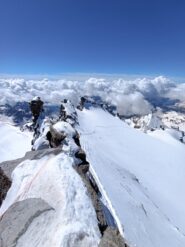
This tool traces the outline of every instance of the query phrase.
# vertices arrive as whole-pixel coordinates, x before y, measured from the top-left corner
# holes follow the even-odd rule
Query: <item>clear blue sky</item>
[[[0,0],[0,73],[15,74],[42,74],[73,73],[77,72],[86,73],[108,73],[131,74],[144,74],[148,75],[157,74],[161,74],[173,76],[185,76],[185,0],[113,0]]]

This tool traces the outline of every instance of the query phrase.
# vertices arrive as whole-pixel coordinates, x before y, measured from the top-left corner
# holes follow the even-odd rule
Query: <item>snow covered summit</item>
[[[32,141],[32,151],[27,152],[25,156],[21,157],[24,154],[20,152],[15,156],[9,156],[9,159],[14,158],[20,158],[10,161],[5,160],[0,165],[0,184],[3,188],[0,194],[0,225],[0,239],[1,247],[8,247],[12,246],[21,247],[27,246],[38,247],[45,246],[62,247],[106,247],[108,242],[111,246],[116,242],[118,247],[123,247],[127,246],[119,231],[111,212],[102,200],[102,196],[96,183],[89,169],[90,163],[86,160],[86,156],[80,145],[79,135],[74,126],[77,116],[76,112],[72,111],[73,115],[66,115],[66,119],[45,119],[40,127],[37,125],[34,126],[34,138]],[[18,139],[14,132],[18,129],[13,127],[15,142],[11,140],[14,150],[26,151],[28,147],[22,150],[22,146],[26,145],[26,139],[23,138],[24,132],[20,132],[22,137],[21,146],[16,146],[16,139]],[[67,110],[71,109],[67,104]]]

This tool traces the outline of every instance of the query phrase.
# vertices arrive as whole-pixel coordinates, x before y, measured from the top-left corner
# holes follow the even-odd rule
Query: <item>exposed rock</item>
[[[124,240],[122,236],[120,235],[119,231],[110,227],[108,227],[105,231],[99,245],[99,247],[124,247],[128,246],[126,245]]]
[[[81,166],[76,166],[74,167],[81,177],[84,183],[85,184],[90,196],[94,207],[96,212],[97,217],[99,224],[99,228],[101,232],[102,234],[107,227],[107,223],[106,220],[102,207],[102,203],[101,203],[97,192],[93,186],[88,176],[86,176],[87,169],[87,165],[80,165]],[[84,166],[84,168],[82,167]]]
[[[11,183],[10,179],[6,176],[1,168],[0,169],[0,207],[2,203],[2,202],[4,199],[11,185]]]
[[[49,142],[51,147],[54,148],[58,147],[61,143],[66,137],[65,133],[63,132],[59,132],[54,128],[51,126],[50,125],[50,130],[47,134],[47,138]]]
[[[88,173],[90,183],[92,187],[93,187],[97,194],[101,193],[100,192],[99,188],[94,178],[90,172],[89,175]]]
[[[82,163],[78,165],[78,172],[81,174],[86,174],[89,170],[89,163]]]
[[[82,160],[82,161],[86,161],[86,156],[85,152],[81,149],[77,152],[76,152],[75,156],[77,157],[75,158],[78,158]]]
[[[116,224],[112,215],[108,208],[102,203],[101,198],[101,194],[99,190],[98,186],[92,175],[89,171],[89,164],[86,160],[86,156],[85,152],[81,149],[75,155],[76,157],[81,159],[82,163],[77,166],[74,167],[77,171],[81,177],[84,183],[85,184],[90,196],[97,215],[98,223],[100,231],[103,235],[107,228],[109,226],[113,227],[114,231],[118,231],[117,228]]]
[[[78,132],[76,132],[76,134],[73,138],[75,143],[76,143],[77,146],[81,147],[80,142],[80,137]]]
[[[0,221],[0,246],[3,247],[15,247],[18,240],[26,231],[34,219],[39,216],[43,213],[47,211],[53,210],[44,200],[37,198],[31,198],[25,200],[14,203],[5,213],[2,217]]]

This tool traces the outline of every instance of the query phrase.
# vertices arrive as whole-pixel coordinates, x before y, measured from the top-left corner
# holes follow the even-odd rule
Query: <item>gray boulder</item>
[[[4,214],[0,220],[0,247],[15,247],[18,240],[26,231],[34,219],[39,216],[46,211],[55,210],[52,208],[43,200],[38,198],[31,198],[25,200],[14,203]]]
[[[81,159],[82,161],[86,162],[86,156],[85,152],[81,149],[80,149],[75,153],[75,157]]]

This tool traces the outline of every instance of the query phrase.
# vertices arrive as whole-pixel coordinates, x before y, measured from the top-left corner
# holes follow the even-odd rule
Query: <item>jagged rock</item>
[[[4,199],[7,193],[7,192],[9,189],[11,185],[11,183],[10,179],[6,176],[1,168],[0,169],[0,207],[2,203],[2,202]]]
[[[100,193],[99,188],[94,178],[90,172],[89,175],[89,179],[92,186],[98,195]]]
[[[43,213],[47,211],[53,210],[44,200],[37,198],[31,198],[25,200],[14,203],[5,213],[2,217],[0,221],[0,246],[3,247],[15,247],[18,240],[26,231],[34,219],[39,216]]]
[[[82,163],[78,165],[78,169],[79,173],[86,174],[89,170],[89,163]]]
[[[107,228],[104,233],[99,245],[99,247],[124,247],[128,246],[126,245],[124,240],[123,237],[122,237],[117,229],[114,229],[110,227],[107,227]]]
[[[98,224],[100,231],[102,234],[102,236],[109,225],[115,229],[117,227],[113,217],[110,211],[103,203],[101,199],[101,194],[97,185],[90,172],[89,171],[89,163],[83,163],[79,165],[74,167],[78,173],[81,177],[84,183],[91,198],[93,205],[95,209],[98,221]]]
[[[75,157],[81,159],[82,161],[86,161],[86,156],[85,152],[81,149],[80,150],[79,149],[77,153],[76,151]]]
[[[83,110],[84,106],[85,103],[87,99],[85,98],[87,97],[81,97],[79,104],[77,107],[77,110],[78,108],[81,112]]]
[[[59,146],[61,143],[66,137],[65,133],[63,132],[59,132],[51,126],[50,125],[50,130],[47,134],[47,138],[49,142],[51,147],[55,148]]]
[[[77,146],[81,147],[80,142],[80,137],[78,132],[76,132],[76,134],[73,138],[75,143],[76,143]]]
[[[94,187],[89,178],[83,171],[83,165],[79,166],[76,166],[74,167],[78,173],[81,177],[84,183],[91,198],[93,205],[95,209],[98,221],[100,231],[103,233],[103,232],[107,227],[107,223],[106,218],[103,211],[102,204],[101,202],[98,194]]]

